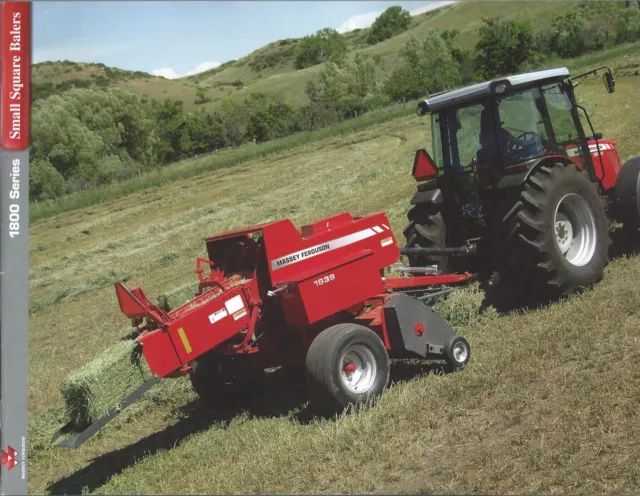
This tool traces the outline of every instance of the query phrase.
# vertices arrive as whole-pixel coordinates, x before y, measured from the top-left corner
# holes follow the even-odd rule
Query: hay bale
[[[143,379],[140,372],[140,368],[131,363],[131,355],[136,345],[136,341],[128,340],[119,342],[108,348],[93,360],[81,368],[74,371],[61,382],[60,388],[66,407],[66,414],[69,420],[79,427],[92,423],[104,415],[112,408],[118,405],[119,401],[132,392],[140,385]],[[151,373],[143,357],[141,357],[141,364],[145,379],[149,377]]]

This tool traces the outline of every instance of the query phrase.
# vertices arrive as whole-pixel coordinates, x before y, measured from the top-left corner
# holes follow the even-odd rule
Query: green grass
[[[162,383],[77,451],[50,449],[46,443],[65,413],[59,382],[117,341],[128,321],[120,312],[111,282],[124,278],[130,287],[141,285],[153,301],[166,294],[178,303],[197,283],[194,258],[205,255],[202,238],[225,230],[290,217],[297,226],[348,210],[356,216],[385,210],[399,240],[415,184],[410,174],[415,149],[430,145],[427,120],[399,112],[397,118],[334,133],[244,161],[234,167],[210,169],[178,178],[196,161],[174,165],[176,177],[123,196],[115,193],[104,201],[41,216],[30,225],[29,412],[30,416],[29,493],[253,493],[326,492],[637,493],[640,488],[636,467],[639,444],[638,392],[640,259],[615,259],[596,288],[566,303],[522,315],[476,320],[474,299],[441,309],[471,343],[473,356],[469,367],[456,375],[422,377],[426,369],[412,364],[394,367],[395,384],[376,408],[333,421],[307,422],[304,393],[273,378],[265,405],[245,416],[213,413],[196,401],[186,380]],[[618,77],[617,93],[607,95],[600,80],[585,81],[577,90],[597,129],[616,140],[623,160],[639,154],[640,109],[637,104],[638,77]],[[633,53],[627,52],[610,62],[616,63]]]

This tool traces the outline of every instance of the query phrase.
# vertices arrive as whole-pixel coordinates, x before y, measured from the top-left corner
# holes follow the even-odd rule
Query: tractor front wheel
[[[608,262],[609,236],[609,223],[603,201],[595,184],[589,180],[586,173],[578,170],[572,165],[556,164],[550,167],[544,166],[534,171],[525,185],[518,202],[505,217],[508,239],[513,271],[520,280],[520,286],[529,294],[535,293],[543,299],[551,299],[568,295],[580,288],[589,287],[601,279],[605,267]]]
[[[349,406],[365,404],[378,398],[387,386],[390,374],[390,364],[386,348],[378,335],[367,327],[355,324],[339,324],[322,331],[313,341],[307,354],[305,366],[308,386],[314,408],[319,413],[329,415],[340,413]]]

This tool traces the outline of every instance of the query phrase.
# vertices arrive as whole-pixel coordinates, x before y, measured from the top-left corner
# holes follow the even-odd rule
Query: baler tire
[[[337,324],[323,331],[313,340],[306,357],[305,365],[307,382],[313,408],[316,413],[323,415],[333,415],[341,413],[350,406],[363,405],[378,399],[388,385],[390,374],[390,364],[387,351],[380,337],[369,328],[356,324]],[[359,362],[370,360],[366,367],[373,367],[373,371],[362,368],[358,377],[363,377],[372,383],[360,393],[347,385],[349,380],[344,361],[349,355],[365,357]],[[374,374],[373,378],[368,378],[365,373]],[[359,371],[355,370],[349,377]]]
[[[222,408],[233,407],[245,402],[264,390],[264,370],[255,372],[249,376],[240,378],[230,381],[223,380],[218,371],[218,366],[226,357],[213,354],[205,354],[198,359],[198,364],[194,371],[189,374],[192,386],[194,390],[201,400],[209,406],[216,408]]]
[[[466,339],[460,336],[454,336],[446,342],[443,350],[445,358],[448,364],[454,368],[454,370],[462,369],[469,361],[470,357],[470,346]]]
[[[549,167],[543,166],[534,171],[525,184],[518,201],[504,218],[505,228],[507,232],[507,253],[511,255],[512,274],[529,296],[545,299],[556,299],[572,294],[579,288],[588,288],[599,281],[609,260],[608,252],[611,241],[609,235],[609,224],[603,199],[600,194],[597,185],[590,180],[586,172],[580,171],[573,165],[559,163]],[[574,225],[581,221],[585,222],[577,232],[582,236],[578,253],[572,252],[577,235],[568,247],[562,246],[558,237],[562,234],[573,233]],[[571,220],[570,215],[577,219]]]
[[[640,227],[640,157],[635,157],[626,162],[621,168],[617,177],[614,189],[615,207],[616,219],[622,223],[625,231],[632,232],[637,231]]]
[[[446,225],[438,208],[433,205],[416,205],[409,211],[407,215],[409,223],[404,229],[405,247],[438,248],[446,248]],[[409,265],[420,267],[432,265],[438,265],[438,274],[447,273],[449,269],[449,257],[445,255],[428,257],[417,255],[408,255]]]

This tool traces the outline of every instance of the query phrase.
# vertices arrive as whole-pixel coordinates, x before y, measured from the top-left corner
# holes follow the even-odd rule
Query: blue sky
[[[156,1],[138,2],[132,1],[110,2],[33,2],[33,61],[68,60],[83,62],[98,62],[128,70],[139,70],[171,77],[180,76],[208,69],[232,59],[239,58],[270,42],[285,38],[301,37],[325,27],[332,27],[342,32],[358,27],[368,27],[377,15],[392,5],[400,5],[411,12],[421,12],[447,2],[414,0],[397,2],[383,1],[310,1],[198,2]]]

